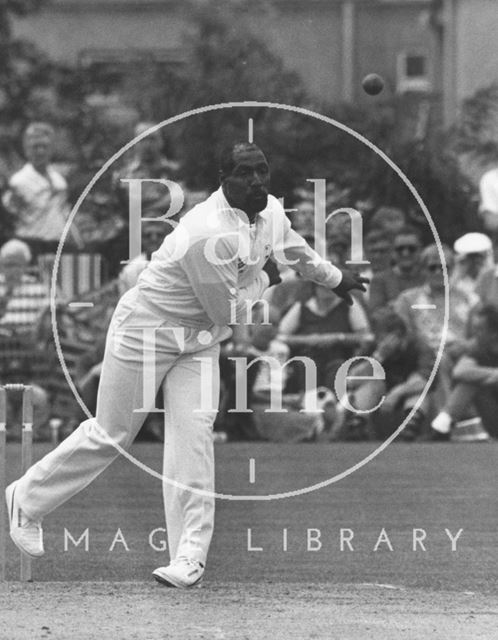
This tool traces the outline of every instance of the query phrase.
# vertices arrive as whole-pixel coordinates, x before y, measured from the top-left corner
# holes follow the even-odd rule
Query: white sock
[[[432,428],[436,431],[443,434],[447,434],[450,432],[451,428],[452,419],[450,415],[446,412],[442,410],[431,423]]]

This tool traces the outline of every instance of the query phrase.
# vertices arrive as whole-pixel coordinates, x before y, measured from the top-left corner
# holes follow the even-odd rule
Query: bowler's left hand
[[[342,270],[342,279],[339,285],[333,289],[335,293],[346,301],[349,306],[353,305],[353,298],[349,292],[354,289],[366,292],[365,284],[369,284],[370,279],[348,271]]]

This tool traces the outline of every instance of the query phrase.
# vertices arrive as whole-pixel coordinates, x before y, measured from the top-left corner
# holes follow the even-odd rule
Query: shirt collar
[[[52,178],[52,169],[49,164],[47,167],[46,175],[39,172],[32,164],[33,163],[28,162],[25,166],[26,171],[34,177],[39,181],[43,181],[45,183],[50,183],[50,179]]]
[[[250,227],[254,226],[259,222],[263,220],[262,214],[264,214],[268,209],[269,204],[261,211],[257,213],[253,223],[248,223],[248,217],[244,217],[239,214],[238,211],[242,211],[234,208],[229,204],[223,191],[222,186],[220,186],[216,192],[219,199],[220,209],[228,212],[232,215],[236,216]]]

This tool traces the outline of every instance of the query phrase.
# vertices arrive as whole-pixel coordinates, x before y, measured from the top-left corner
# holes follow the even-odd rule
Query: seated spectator
[[[124,266],[118,277],[120,296],[137,284],[138,278],[147,265],[150,260],[152,253],[160,247],[164,238],[174,229],[171,225],[160,222],[144,222],[142,225],[142,254],[131,260],[128,264]]]
[[[244,341],[238,342],[229,339],[220,345],[220,399],[218,413],[214,425],[214,433],[225,433],[229,441],[248,441],[259,440],[261,437],[255,426],[252,414],[245,411],[241,413],[236,411],[236,369],[233,358],[238,357],[247,358],[247,362],[251,362],[251,346],[245,334]],[[247,368],[247,396],[249,405],[251,397],[251,391],[257,372],[257,366]]]
[[[0,219],[2,222],[0,226],[0,246],[10,239],[14,236],[14,230],[16,221],[16,217],[6,208],[4,203],[5,195],[4,198],[0,197]],[[8,169],[7,164],[4,159],[0,158],[0,194],[5,194],[8,188],[8,182],[7,177],[9,169]]]
[[[220,409],[215,424],[215,431],[225,432],[229,440],[266,440],[278,442],[296,442],[314,440],[330,416],[326,408],[323,414],[319,412],[307,413],[300,411],[311,405],[313,391],[319,410],[332,395],[327,389],[325,395],[316,389],[310,391],[310,395],[306,398],[304,393],[288,393],[286,389],[290,368],[282,365],[289,359],[289,347],[277,338],[279,316],[277,308],[269,307],[267,317],[258,307],[254,316],[254,326],[251,327],[249,343],[235,343],[231,341],[221,345],[220,369],[221,379]],[[236,407],[236,390],[240,389],[240,385],[244,385],[247,391],[247,402],[250,412],[237,412]],[[245,358],[248,365],[242,379],[237,379],[237,370],[234,360],[235,356]],[[278,397],[282,397],[283,412],[267,412]],[[271,363],[275,363],[273,371]]]
[[[322,414],[301,412],[303,407],[303,393],[294,394],[284,393],[288,374],[288,367],[282,367],[289,358],[290,354],[289,346],[277,338],[279,316],[274,310],[270,310],[269,324],[259,323],[252,330],[252,346],[249,353],[257,369],[250,396],[250,408],[253,412],[253,421],[256,429],[261,439],[277,442],[296,442],[313,440],[322,431],[324,426]],[[268,411],[272,405],[272,398],[282,397],[282,407],[286,413]],[[271,359],[277,364],[276,370],[272,370]]]
[[[364,247],[366,258],[370,263],[370,277],[385,270],[390,268],[393,256],[393,242],[391,236],[385,232],[385,230],[376,228],[368,232],[365,237]]]
[[[266,290],[263,295],[263,299],[278,310],[281,316],[285,314],[296,302],[305,302],[311,295],[312,287],[310,281],[304,279],[298,273],[291,269],[282,268],[280,271],[282,282]]]
[[[406,226],[407,222],[405,214],[401,209],[395,207],[385,206],[380,206],[373,214],[370,220],[370,228],[382,230],[392,238],[401,229]]]
[[[315,221],[315,206],[314,201],[307,199],[311,195],[306,193],[306,199],[297,202],[295,210],[292,211],[291,218],[292,227],[302,236],[309,236],[313,237],[315,231],[314,227]]]
[[[423,250],[420,260],[420,273],[424,283],[419,286],[402,292],[394,302],[394,306],[405,322],[410,333],[435,352],[438,350],[442,335],[445,311],[445,286],[441,261],[437,245],[433,244]],[[474,304],[474,298],[460,289],[450,286],[450,303],[445,352],[450,352],[459,355],[467,344],[467,330],[470,311]],[[448,246],[442,246],[450,281],[454,260],[453,255]],[[430,308],[418,308],[422,306]]]
[[[481,274],[476,284],[475,290],[479,300],[480,304],[484,305],[493,304],[498,305],[498,265],[485,269]]]
[[[340,230],[335,232],[328,237],[326,243],[326,251],[327,259],[332,260],[337,266],[347,268],[346,261],[351,258],[351,232],[347,233],[347,234]]]
[[[402,291],[422,284],[419,261],[422,246],[419,232],[413,227],[405,226],[396,232],[393,241],[393,256],[395,264],[382,272],[374,275],[369,288],[369,307],[371,314],[380,308],[384,308],[390,301],[395,300]]]
[[[18,333],[32,332],[37,321],[44,309],[50,305],[50,293],[47,286],[28,273],[28,269],[31,261],[31,253],[27,243],[17,239],[11,239],[0,248],[0,327]]]
[[[179,164],[166,157],[163,151],[163,141],[161,129],[147,135],[128,152],[122,165],[113,172],[112,179],[112,193],[113,207],[121,219],[121,227],[118,233],[109,242],[107,246],[107,262],[112,277],[116,277],[121,269],[120,261],[123,255],[129,255],[130,195],[130,184],[127,180],[143,180],[140,186],[140,212],[142,218],[157,218],[169,212],[171,204],[171,192],[164,183],[165,179],[181,185],[178,180]],[[156,123],[148,122],[139,122],[135,127],[134,132],[135,136],[141,135],[151,128]],[[163,221],[164,235],[168,234],[168,227],[175,226],[175,222],[169,220]],[[130,258],[139,260],[138,256],[134,255]],[[195,196],[188,203],[195,202]]]
[[[432,422],[432,429],[442,434],[449,434],[454,423],[468,416],[469,406],[474,403],[481,418],[484,427],[492,438],[498,438],[498,306],[492,305],[485,305],[476,312],[473,321],[473,329],[474,339],[467,353],[461,357],[453,371],[453,378],[455,385],[444,408]]]
[[[340,404],[338,407],[338,421],[334,428],[335,437],[341,439],[359,439],[370,436],[383,439],[391,435],[413,408],[428,379],[434,360],[432,352],[423,348],[416,339],[408,334],[406,326],[402,318],[390,307],[376,311],[372,319],[375,336],[375,342],[372,357],[382,365],[385,372],[385,380],[350,380],[348,384],[348,398],[350,405],[361,411],[369,411],[381,403],[379,409],[369,414],[353,414]],[[408,441],[414,440],[422,434],[428,412],[427,398],[398,437],[403,440]],[[368,376],[372,374],[371,364],[364,360],[357,363],[350,371],[349,376]]]
[[[458,238],[454,244],[456,262],[451,279],[451,283],[452,287],[461,289],[474,299],[476,304],[480,299],[476,291],[478,280],[482,273],[493,266],[493,249],[491,240],[486,234],[474,233],[468,233]]]
[[[134,146],[132,159],[113,175],[113,181],[116,193],[124,215],[127,221],[129,205],[129,184],[120,179],[130,179],[175,180],[178,170],[178,164],[169,160],[163,153],[163,143],[161,130],[149,134]],[[168,211],[171,201],[169,189],[159,182],[146,182],[142,184],[141,201],[141,210],[143,218],[156,218],[163,215]],[[152,127],[156,123],[148,122],[140,122],[135,126],[134,135],[138,136]]]
[[[360,303],[356,300],[351,307],[330,289],[313,283],[311,297],[304,303],[298,302],[294,304],[280,322],[279,333],[281,339],[290,347],[293,356],[309,357],[314,361],[317,369],[317,386],[333,387],[333,378],[338,367],[354,354],[355,350],[369,340],[369,321]],[[296,384],[301,391],[304,384],[298,372]],[[302,374],[302,366],[298,369]]]
[[[397,311],[406,323],[409,333],[417,339],[424,348],[429,348],[436,358],[442,340],[445,314],[445,287],[442,267],[437,246],[433,244],[423,250],[421,257],[421,273],[424,279],[424,285],[402,292],[394,304]],[[448,325],[445,345],[439,365],[434,388],[434,399],[436,410],[441,409],[445,404],[451,389],[451,374],[456,361],[468,347],[469,342],[467,337],[470,315],[475,300],[461,289],[450,287]],[[453,265],[453,255],[449,247],[443,246],[446,264],[450,278]]]
[[[9,186],[3,198],[4,205],[15,220],[14,234],[28,243],[34,255],[55,252],[70,211],[67,199],[67,184],[65,178],[49,163],[53,154],[54,130],[49,124],[39,122],[30,124],[25,131],[23,142],[27,163],[9,179]],[[77,245],[81,244],[72,224],[71,233]],[[67,245],[73,240],[69,237]]]
[[[383,272],[391,267],[392,256],[393,252],[392,241],[391,237],[384,229],[376,228],[368,232],[365,237],[364,244],[365,259],[369,261],[370,265],[362,271],[362,275],[372,280],[374,276]],[[366,284],[367,291],[362,295],[368,308],[370,288],[370,284]]]
[[[0,379],[1,384],[14,383],[30,384],[33,389],[34,425],[34,438],[39,439],[48,438],[49,401],[46,391],[33,381],[33,366],[36,360],[34,333],[35,324],[49,303],[49,292],[48,287],[26,272],[31,260],[31,253],[27,244],[14,238],[0,247],[0,328],[1,340]],[[22,406],[22,394],[9,394],[7,412],[8,438],[20,439]]]

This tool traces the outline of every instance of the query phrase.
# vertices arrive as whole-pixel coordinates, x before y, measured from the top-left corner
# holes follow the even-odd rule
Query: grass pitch
[[[150,571],[167,562],[160,482],[123,459],[118,459],[95,483],[44,520],[46,556],[33,564],[34,585],[18,584],[19,563],[17,549],[8,542],[8,574],[11,581],[0,594],[0,627],[9,631],[1,639],[64,638],[163,638],[339,638],[343,640],[406,638],[496,638],[498,534],[497,485],[496,463],[498,444],[393,444],[365,467],[337,483],[320,490],[295,497],[269,501],[217,501],[216,526],[203,588],[187,592],[165,589],[151,581]],[[304,488],[341,472],[365,457],[375,447],[370,443],[322,445],[223,444],[216,447],[218,492],[237,494],[267,494]],[[134,446],[131,453],[158,472],[161,468],[162,445],[141,443]],[[8,445],[8,479],[15,478],[19,470],[19,446]],[[249,481],[249,458],[255,459],[255,483]],[[39,444],[35,449],[35,459],[47,450]]]

